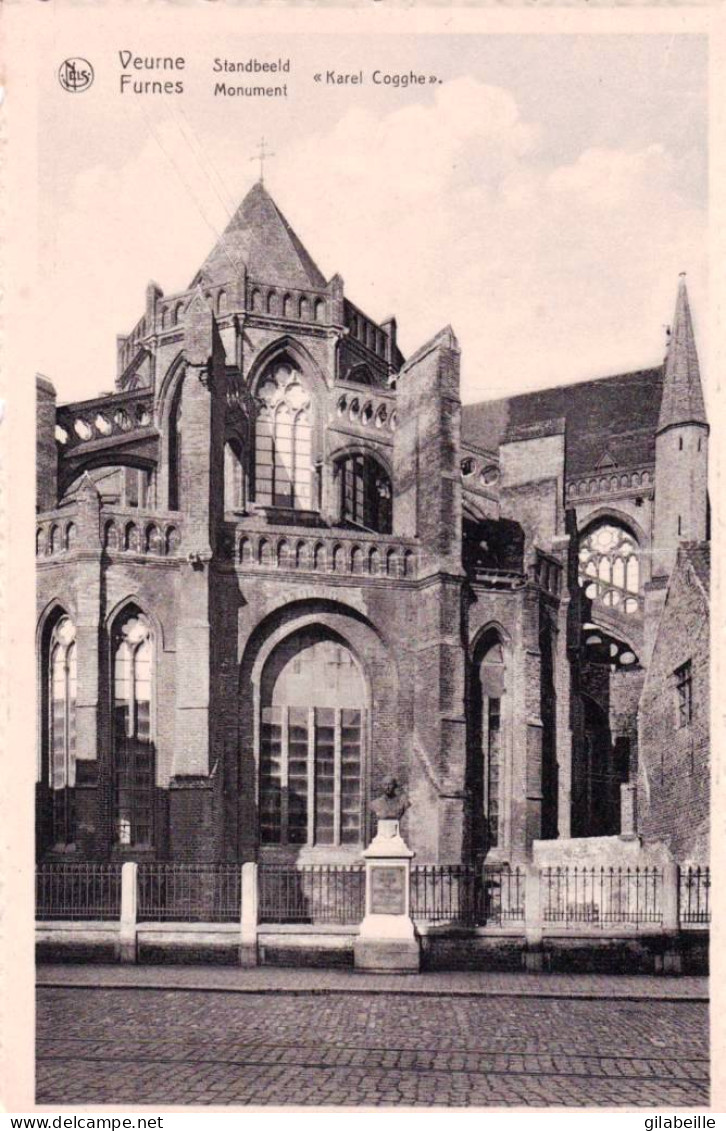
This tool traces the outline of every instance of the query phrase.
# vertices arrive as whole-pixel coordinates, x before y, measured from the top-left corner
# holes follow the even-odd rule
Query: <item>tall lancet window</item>
[[[311,509],[311,448],[312,414],[310,395],[299,373],[288,360],[282,359],[271,364],[258,386],[255,457],[255,497],[258,504],[299,509]]]
[[[502,728],[502,699],[504,695],[504,655],[502,645],[495,633],[491,633],[490,644],[482,658],[480,672],[482,703],[483,788],[485,821],[488,847],[496,847],[499,842],[502,763],[503,759]]]
[[[52,796],[53,840],[58,845],[72,843],[75,837],[73,795],[76,772],[76,709],[77,663],[76,629],[69,617],[63,616],[57,622],[50,638],[49,673],[49,748],[50,754],[49,767]]]
[[[179,510],[181,505],[181,465],[182,443],[182,398],[183,376],[179,381],[173,397],[168,419],[168,502],[170,510]]]
[[[149,620],[136,609],[126,610],[116,625],[112,636],[114,667],[113,729],[114,751],[114,817],[116,842],[126,846],[147,846],[152,843],[155,764],[152,725],[153,664],[154,656],[153,636]]]

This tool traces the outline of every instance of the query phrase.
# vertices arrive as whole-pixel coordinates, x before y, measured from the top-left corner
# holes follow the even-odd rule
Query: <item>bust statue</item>
[[[371,804],[371,810],[379,821],[399,821],[410,805],[407,795],[393,775],[387,775],[383,780],[382,786],[383,790],[380,796],[374,799]]]

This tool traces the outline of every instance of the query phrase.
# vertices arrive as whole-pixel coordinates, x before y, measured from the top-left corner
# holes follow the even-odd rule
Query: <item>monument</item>
[[[420,947],[410,912],[410,866],[414,855],[400,835],[399,822],[410,805],[405,792],[393,776],[387,776],[383,782],[383,793],[372,802],[371,810],[377,819],[377,834],[363,854],[366,865],[366,888],[365,915],[354,945],[355,969],[371,972],[418,972],[420,968]]]

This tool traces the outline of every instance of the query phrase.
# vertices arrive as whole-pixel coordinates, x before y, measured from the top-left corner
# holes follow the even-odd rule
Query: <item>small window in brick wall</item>
[[[675,670],[674,675],[676,692],[677,722],[678,728],[690,725],[693,715],[693,688],[692,665],[690,660]]]
[[[371,457],[358,454],[342,459],[338,465],[340,480],[340,501],[341,521],[371,531],[387,534],[392,531],[392,488],[390,479],[382,467]]]

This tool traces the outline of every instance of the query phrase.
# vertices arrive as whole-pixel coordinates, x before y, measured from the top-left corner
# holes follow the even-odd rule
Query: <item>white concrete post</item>
[[[240,929],[239,964],[243,966],[256,966],[258,962],[257,941],[258,911],[258,866],[256,862],[247,862],[242,865],[241,880],[241,908]]]
[[[662,866],[662,883],[661,900],[663,933],[665,937],[665,946],[660,964],[656,958],[656,971],[666,974],[680,974],[682,970],[682,956],[679,944],[679,869],[674,861],[666,861]]]
[[[530,863],[525,866],[525,946],[524,961],[525,969],[529,972],[540,972],[543,968],[543,950],[542,946],[543,934],[541,872],[539,866]]]
[[[637,804],[636,785],[632,783],[621,783],[620,790],[620,812],[621,836],[631,839],[637,835]]]
[[[121,876],[121,908],[120,931],[120,962],[125,963],[135,963],[137,959],[136,923],[137,919],[137,881],[138,865],[134,862],[123,862]]]
[[[664,863],[662,867],[662,889],[661,902],[663,921],[663,931],[669,933],[679,933],[678,896],[679,875],[677,865],[670,861]]]

